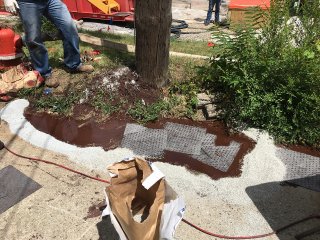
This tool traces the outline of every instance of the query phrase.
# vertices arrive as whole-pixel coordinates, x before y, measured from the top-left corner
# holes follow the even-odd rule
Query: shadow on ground
[[[99,240],[120,240],[120,238],[114,227],[111,222],[110,216],[104,216],[101,221],[96,225],[98,230],[99,236]]]
[[[200,22],[204,22],[205,18],[194,18],[195,21]]]
[[[257,208],[269,225],[275,231],[292,222],[302,219],[311,215],[320,215],[320,193],[318,192],[280,182],[272,182],[249,187],[245,190]],[[307,237],[299,238],[300,235],[312,229],[319,228],[320,226],[320,218],[304,221],[303,222],[284,230],[277,234],[277,237],[281,240],[304,239],[302,240],[320,239],[320,231]]]

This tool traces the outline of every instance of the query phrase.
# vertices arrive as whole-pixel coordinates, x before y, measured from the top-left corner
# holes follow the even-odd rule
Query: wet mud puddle
[[[103,210],[105,209],[106,205],[105,201],[101,201],[101,202],[94,204],[88,208],[87,216],[82,219],[86,220],[90,218],[93,218],[100,217],[102,213]]]
[[[100,146],[106,150],[114,149],[120,146],[127,123],[131,123],[129,119],[109,119],[101,123],[98,123],[91,119],[87,120],[77,120],[65,117],[63,118],[44,113],[36,113],[25,111],[25,118],[38,130],[48,134],[61,141],[81,147],[94,146]],[[253,149],[255,142],[242,134],[238,134],[228,135],[225,127],[222,122],[214,121],[207,121],[197,122],[186,119],[161,119],[156,122],[147,124],[146,127],[156,129],[162,129],[166,122],[170,122],[203,128],[205,128],[208,133],[216,135],[214,146],[229,146],[231,142],[237,142],[240,146],[235,156],[233,161],[227,171],[221,171],[209,165],[198,160],[187,154],[170,151],[165,151],[164,156],[160,159],[148,159],[151,161],[159,161],[187,167],[190,170],[195,173],[204,173],[214,179],[239,176],[241,175],[241,166],[243,157]]]

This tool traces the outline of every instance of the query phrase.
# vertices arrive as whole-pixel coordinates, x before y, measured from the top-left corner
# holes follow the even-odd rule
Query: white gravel
[[[257,234],[271,231],[270,225],[275,221],[277,226],[302,217],[320,210],[320,194],[301,188],[297,189],[279,186],[278,181],[282,180],[287,172],[283,163],[275,154],[276,147],[268,134],[254,129],[250,129],[243,132],[257,142],[255,148],[244,157],[241,176],[236,178],[225,178],[214,181],[206,175],[192,172],[183,167],[164,163],[156,163],[157,167],[166,175],[166,179],[179,195],[183,197],[187,204],[186,218],[205,228],[232,235]],[[91,169],[104,170],[111,163],[133,155],[129,149],[119,148],[105,152],[102,148],[96,147],[80,148],[60,141],[35,129],[23,116],[24,108],[28,106],[28,101],[19,99],[11,102],[0,111],[0,119],[7,122],[11,132],[17,135],[26,141],[36,146],[67,155],[71,161],[84,165]],[[194,239],[194,230],[181,223],[176,233],[176,239]],[[280,239],[292,239],[293,236],[289,230],[289,237]],[[278,239],[277,235],[264,239]],[[201,235],[205,240],[205,235]],[[305,225],[303,229],[309,226]]]

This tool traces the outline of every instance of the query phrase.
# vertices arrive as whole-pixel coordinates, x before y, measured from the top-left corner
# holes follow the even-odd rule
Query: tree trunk
[[[142,78],[144,80],[158,87],[162,87],[167,83],[168,79],[169,52],[170,38],[170,31],[172,19],[172,0],[135,0],[135,13],[136,35],[136,62],[137,72]]]

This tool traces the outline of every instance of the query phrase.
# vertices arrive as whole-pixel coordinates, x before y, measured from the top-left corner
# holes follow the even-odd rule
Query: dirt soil
[[[85,120],[95,115],[96,120],[109,118],[110,119],[127,119],[126,113],[130,107],[134,105],[137,101],[141,101],[147,105],[156,102],[162,98],[162,92],[151,84],[144,81],[133,71],[132,71],[127,67],[121,67],[114,70],[99,73],[87,78],[82,75],[76,80],[77,76],[68,77],[59,72],[61,87],[52,91],[52,93],[47,95],[47,97],[54,96],[64,96],[68,99],[70,92],[80,98],[73,104],[71,113],[69,114],[74,118],[80,120]],[[45,99],[46,95],[41,92],[40,95],[29,96],[30,106],[28,110],[31,113],[35,114],[38,110],[34,103],[40,97]]]
[[[114,70],[115,71],[110,71],[97,75],[88,90],[90,91],[89,97],[95,95],[100,89],[107,91],[111,95],[115,95],[115,104],[119,104],[122,100],[128,103],[128,105],[132,104],[139,100],[143,99],[147,105],[158,100],[161,94],[160,90],[151,84],[144,81],[133,71],[132,71],[127,67],[122,67]]]

